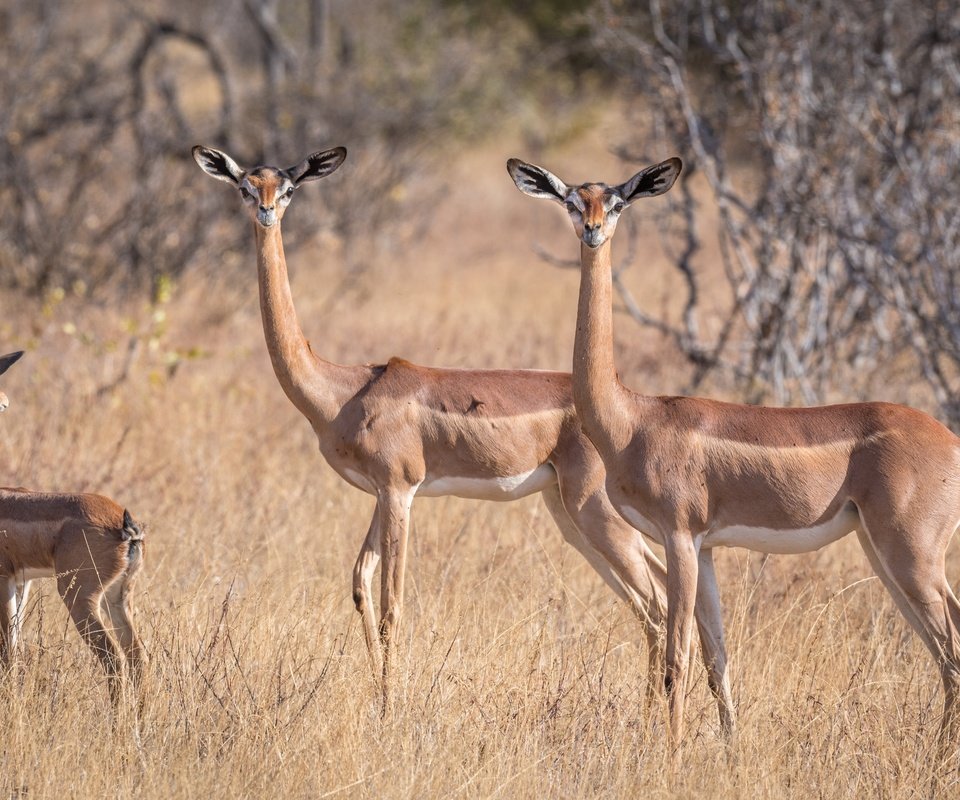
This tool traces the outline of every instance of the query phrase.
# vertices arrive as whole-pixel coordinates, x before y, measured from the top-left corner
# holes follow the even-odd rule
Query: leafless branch
[[[691,364],[694,387],[708,379],[735,386],[750,400],[820,402],[841,387],[844,396],[886,387],[882,376],[911,358],[945,416],[960,424],[960,330],[960,213],[954,199],[960,144],[960,10],[942,2],[919,8],[905,0],[889,0],[881,13],[833,0],[802,7],[776,0],[737,5],[720,0],[682,0],[667,7],[653,0],[631,12],[606,2],[606,17],[593,29],[598,53],[646,99],[647,133],[686,153],[685,161],[706,177],[709,202],[720,220],[716,244],[728,293],[704,303],[697,277],[706,269],[691,196],[682,183],[670,226],[670,259],[686,281],[686,301],[677,346]],[[632,316],[648,328],[667,324],[661,319],[643,313]],[[632,301],[621,281],[617,289],[628,307]],[[621,150],[626,154],[644,149],[630,141]],[[720,313],[721,327],[702,324]]]

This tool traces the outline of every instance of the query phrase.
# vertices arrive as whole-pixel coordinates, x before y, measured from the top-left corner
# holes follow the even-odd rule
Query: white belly
[[[857,530],[860,525],[859,514],[853,506],[847,505],[835,517],[816,526],[798,529],[775,529],[734,525],[709,531],[698,536],[702,548],[724,547],[741,547],[760,552],[776,554],[795,554],[815,551]],[[633,507],[623,505],[619,510],[624,518],[634,527],[659,543],[663,544],[662,534],[654,524]]]
[[[31,568],[16,569],[14,575],[15,582],[18,584],[26,583],[35,579],[53,577],[56,575],[54,568],[41,568],[29,567]]]
[[[474,478],[450,476],[438,477],[427,476],[417,491],[417,496],[435,497],[452,495],[465,498],[502,501],[516,499],[539,492],[557,481],[556,474],[550,464],[543,464],[531,471],[517,475],[486,478]]]
[[[709,548],[720,546],[742,547],[761,552],[779,554],[796,554],[814,551],[842,538],[860,527],[859,514],[853,506],[847,504],[835,517],[816,526],[798,529],[772,529],[757,527],[731,526],[710,531],[703,537],[702,547]]]

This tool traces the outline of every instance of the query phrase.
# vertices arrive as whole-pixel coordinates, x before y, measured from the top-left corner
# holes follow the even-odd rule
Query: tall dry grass
[[[736,753],[725,751],[702,670],[695,668],[683,771],[671,782],[665,769],[665,709],[643,707],[646,682],[643,636],[630,615],[559,535],[538,498],[500,505],[446,498],[415,503],[395,712],[384,722],[350,594],[350,572],[372,510],[372,499],[344,484],[322,461],[309,427],[282,396],[266,357],[258,313],[251,233],[249,267],[242,281],[230,270],[186,281],[158,308],[105,297],[39,302],[0,297],[0,340],[31,351],[3,380],[13,405],[0,421],[0,484],[109,493],[148,524],[145,568],[135,605],[150,659],[146,710],[139,742],[111,724],[104,678],[73,629],[51,585],[31,597],[23,659],[0,683],[0,797],[622,797],[912,797],[926,794],[941,703],[937,671],[850,539],[808,556],[763,558],[739,550],[717,557],[741,733]],[[539,264],[528,249],[535,240],[576,249],[562,217],[524,199],[510,186],[501,162],[515,151],[490,147],[452,166],[449,197],[418,247],[375,266],[356,290],[329,302],[339,276],[335,244],[321,240],[290,258],[301,321],[317,352],[343,362],[382,360],[395,353],[429,364],[568,368],[578,276]],[[622,373],[634,388],[671,389],[671,355],[657,340],[638,341],[621,321],[618,350]],[[578,181],[584,151],[613,174],[614,162],[591,142],[555,153],[556,167]],[[669,296],[670,279],[655,257],[632,277],[646,299]],[[293,207],[284,225],[310,226]],[[951,548],[947,574],[960,576],[957,553]],[[122,381],[131,339],[141,344]],[[240,213],[226,192],[223,214]]]

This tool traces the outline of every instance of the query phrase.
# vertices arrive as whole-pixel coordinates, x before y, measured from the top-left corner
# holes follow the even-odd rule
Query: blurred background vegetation
[[[760,0],[756,2],[626,0],[509,2],[505,0],[242,0],[66,3],[61,0],[9,0],[0,11],[0,160],[5,175],[0,187],[0,285],[8,292],[45,297],[94,292],[148,293],[157,303],[182,274],[238,270],[249,245],[242,217],[224,215],[221,200],[199,181],[188,151],[197,141],[226,149],[242,164],[293,162],[311,150],[343,143],[350,149],[350,178],[298,200],[312,224],[285,231],[292,252],[307,238],[330,234],[343,246],[341,282],[330,295],[346,292],[378,257],[402,250],[430,225],[430,207],[444,196],[444,161],[507,129],[518,133],[533,161],[593,123],[591,109],[617,102],[626,120],[620,140],[607,143],[632,168],[676,152],[685,160],[685,177],[653,221],[675,276],[675,294],[668,308],[651,308],[617,275],[624,310],[683,357],[675,391],[721,390],[751,401],[815,403],[829,397],[828,387],[845,386],[851,398],[895,379],[921,382],[944,418],[960,424],[960,292],[960,220],[956,199],[960,142],[960,12],[952,2]],[[634,224],[618,262],[626,270],[638,251]]]

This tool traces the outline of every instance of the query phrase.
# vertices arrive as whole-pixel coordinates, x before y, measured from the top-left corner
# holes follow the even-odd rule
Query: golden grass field
[[[0,684],[0,798],[105,797],[400,798],[511,797],[896,798],[926,795],[942,698],[934,664],[872,573],[853,536],[814,555],[766,558],[734,549],[717,555],[740,733],[737,751],[727,754],[701,666],[694,665],[683,770],[672,781],[666,768],[665,707],[644,708],[646,653],[641,629],[576,552],[564,543],[538,497],[503,505],[452,499],[420,499],[414,506],[395,710],[384,722],[350,593],[351,571],[372,511],[373,499],[343,483],[322,460],[311,429],[282,394],[266,356],[257,301],[252,231],[245,270],[211,268],[178,284],[161,306],[107,297],[33,300],[0,296],[0,350],[29,349],[1,383],[13,403],[0,420],[0,484],[109,494],[147,524],[146,562],[134,607],[151,660],[141,742],[111,725],[104,678],[48,581],[31,597],[23,659]],[[358,290],[329,302],[340,275],[336,242],[320,239],[289,257],[300,320],[317,354],[344,363],[384,360],[395,354],[429,365],[570,368],[578,276],[541,263],[530,251],[536,241],[573,258],[577,245],[560,211],[519,195],[502,164],[522,151],[486,145],[451,164],[447,199],[419,243],[370,270]],[[668,346],[620,317],[617,360],[629,386],[659,392],[679,388]],[[616,162],[594,141],[580,141],[551,151],[548,166],[573,180],[618,177]],[[644,301],[667,303],[672,279],[657,256],[630,275]],[[197,171],[197,191],[222,192],[224,215],[241,213],[235,197]],[[116,385],[133,331],[142,342],[126,378]],[[170,374],[166,353],[201,350]],[[284,226],[310,230],[294,201]],[[960,577],[955,546],[946,567],[951,580]],[[349,163],[329,180],[349,180]]]

